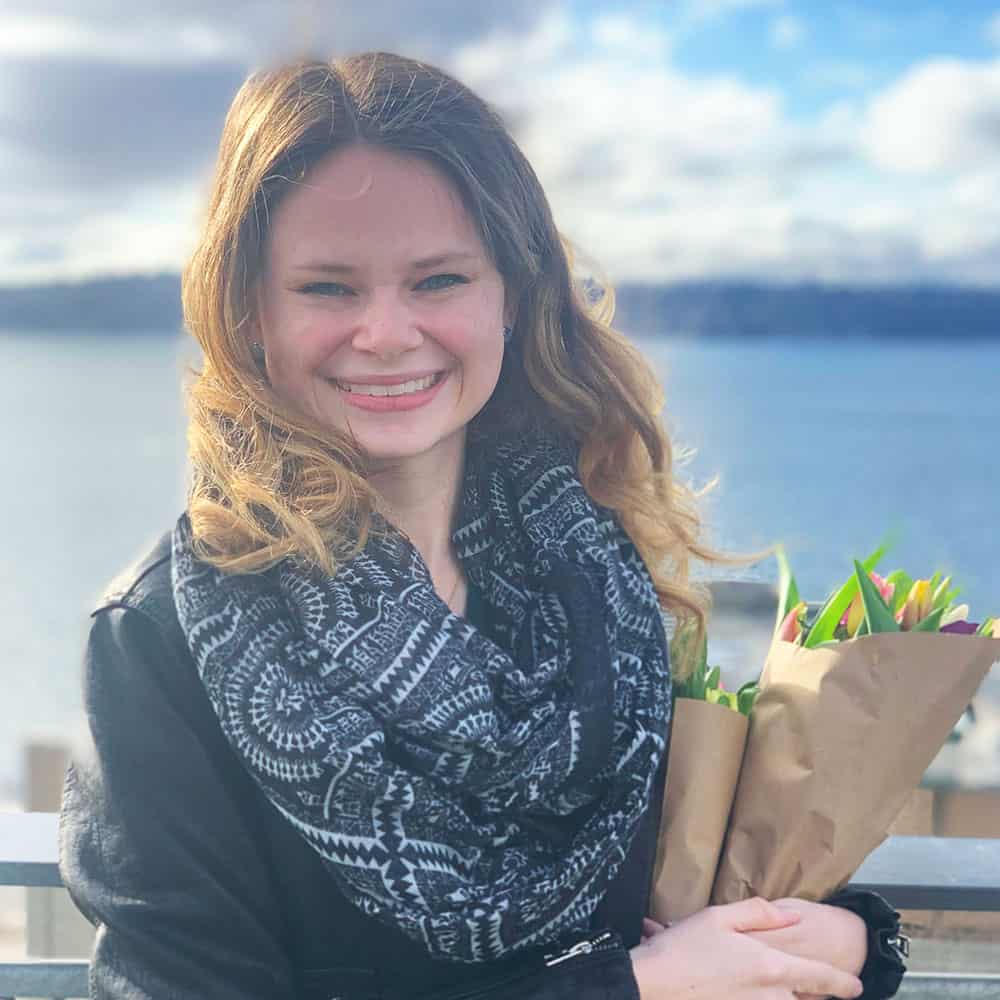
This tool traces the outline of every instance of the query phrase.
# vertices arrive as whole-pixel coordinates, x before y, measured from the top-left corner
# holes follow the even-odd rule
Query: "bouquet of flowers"
[[[911,579],[900,570],[883,578],[873,571],[887,552],[884,545],[862,562],[855,561],[853,574],[813,615],[802,600],[783,554],[779,553],[781,575],[775,636],[756,690],[747,686],[732,694],[720,688],[718,675],[700,654],[692,681],[679,686],[651,903],[651,915],[662,921],[679,919],[710,903],[732,902],[754,895],[823,898],[846,884],[868,854],[879,844],[1000,653],[1000,620],[970,623],[968,606],[956,604],[950,578]],[[690,656],[690,635],[679,629],[671,653]]]
[[[671,663],[680,663],[694,657],[695,669],[685,680],[676,683],[668,767],[651,892],[650,914],[665,924],[701,910],[709,901],[747,740],[749,718],[759,689],[754,681],[733,692],[727,691],[721,680],[719,666],[709,667],[705,637],[695,650],[695,630],[691,624],[680,624],[671,641]]]

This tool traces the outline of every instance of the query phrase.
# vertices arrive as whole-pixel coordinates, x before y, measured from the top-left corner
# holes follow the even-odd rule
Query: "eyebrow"
[[[443,253],[412,261],[410,267],[414,270],[421,270],[437,267],[447,263],[468,260],[481,260],[481,254],[464,251],[448,251]],[[295,270],[336,274],[354,274],[358,269],[349,264],[336,261],[324,260],[312,260],[294,266]]]

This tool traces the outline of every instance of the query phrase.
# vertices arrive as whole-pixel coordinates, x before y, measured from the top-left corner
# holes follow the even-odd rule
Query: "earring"
[[[251,353],[253,358],[258,365],[263,365],[266,359],[265,352],[263,345],[257,341],[253,341],[250,346]]]
[[[513,332],[512,328],[508,326],[504,326],[503,331],[503,339],[505,344],[509,344],[512,340],[513,336]]]

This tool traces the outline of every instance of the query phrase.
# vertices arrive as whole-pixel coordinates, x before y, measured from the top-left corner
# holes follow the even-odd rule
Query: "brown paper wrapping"
[[[703,908],[708,904],[743,756],[748,728],[747,717],[727,707],[687,698],[678,698],[675,703],[666,782],[650,900],[650,914],[661,923],[676,921]]]
[[[870,852],[878,846],[994,662],[1000,661],[1000,641],[985,637],[910,632],[872,635],[815,650],[780,641],[769,652],[753,714],[723,856],[711,895],[712,903],[733,902],[756,894],[772,899],[784,896],[821,899],[847,882]]]

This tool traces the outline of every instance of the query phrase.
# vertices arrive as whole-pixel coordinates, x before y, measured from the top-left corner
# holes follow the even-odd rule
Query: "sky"
[[[613,282],[720,278],[861,283],[944,282],[1000,286],[1000,0],[842,2],[835,0],[676,0],[669,2],[557,0],[325,0],[0,0],[0,285],[179,269],[194,245],[225,110],[243,79],[255,68],[307,51],[327,55],[378,47],[429,59],[457,75],[501,110],[546,187],[560,228]]]

